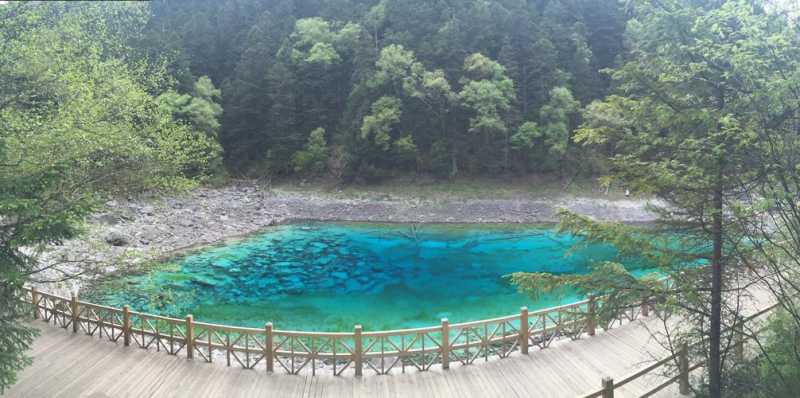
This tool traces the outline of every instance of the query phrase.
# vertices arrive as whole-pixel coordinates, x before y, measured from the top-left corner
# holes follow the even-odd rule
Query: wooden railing
[[[689,376],[691,372],[704,366],[706,362],[700,362],[690,365],[688,353],[690,347],[683,343],[675,353],[629,375],[616,382],[611,377],[603,377],[601,381],[601,388],[579,397],[582,398],[613,398],[615,390],[633,381],[669,365],[675,365],[677,371],[675,375],[669,376],[659,384],[652,387],[639,396],[643,398],[652,396],[675,382],[679,382],[679,395],[690,395]],[[765,326],[759,327],[749,334],[744,333],[744,325],[770,312],[781,304],[775,303],[753,314],[741,319],[737,324],[734,339],[734,355],[740,360],[744,358],[744,346],[746,338],[753,338],[765,329]]]
[[[352,332],[309,332],[276,330],[270,322],[263,328],[248,328],[197,322],[189,315],[182,319],[154,315],[133,311],[126,306],[120,309],[81,301],[73,295],[69,298],[38,291],[34,288],[25,288],[23,300],[30,304],[33,316],[66,329],[124,344],[165,352],[171,355],[185,354],[187,358],[209,362],[224,361],[229,367],[233,364],[249,369],[262,368],[269,372],[277,370],[290,374],[326,372],[338,376],[346,373],[361,377],[365,371],[376,374],[388,374],[394,371],[404,372],[408,369],[427,371],[435,365],[447,370],[452,363],[467,365],[497,357],[504,358],[516,351],[527,355],[532,348],[545,349],[556,339],[574,339],[594,335],[597,327],[605,329],[648,315],[648,304],[631,306],[608,323],[599,325],[596,311],[603,301],[592,297],[575,303],[529,312],[525,306],[516,314],[492,319],[453,324],[442,318],[440,325],[422,328],[384,331],[365,331],[357,324]]]

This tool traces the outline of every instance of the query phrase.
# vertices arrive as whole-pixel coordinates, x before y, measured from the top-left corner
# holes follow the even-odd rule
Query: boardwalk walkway
[[[496,359],[468,366],[454,366],[445,372],[437,367],[427,372],[362,377],[297,376],[236,368],[152,352],[78,334],[40,322],[32,323],[42,331],[31,350],[35,363],[21,374],[18,383],[5,393],[7,397],[88,397],[92,398],[119,397],[422,397],[572,397],[599,388],[602,376],[620,378],[646,366],[652,359],[666,356],[665,352],[651,339],[645,325],[650,320],[636,322],[576,341],[559,341],[547,349],[533,351],[527,356],[516,353],[505,359]],[[616,391],[616,397],[633,397],[662,380],[660,375],[642,377]],[[672,385],[656,396],[666,397],[677,396],[677,385]]]

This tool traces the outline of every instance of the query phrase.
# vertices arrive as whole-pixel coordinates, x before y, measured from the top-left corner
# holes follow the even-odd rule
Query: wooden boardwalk
[[[114,343],[38,322],[32,324],[42,331],[32,349],[34,364],[21,373],[17,384],[5,393],[7,397],[88,397],[92,398],[119,397],[425,397],[573,397],[599,388],[603,375],[619,379],[668,354],[650,338],[645,321],[637,321],[605,332],[598,331],[597,336],[573,341],[560,341],[543,350],[533,350],[527,356],[516,353],[505,359],[490,359],[487,363],[479,362],[469,366],[453,366],[446,371],[436,367],[427,372],[415,372],[358,378],[350,377],[288,375],[277,372],[273,374],[187,359],[183,356],[173,356]],[[615,397],[634,397],[663,380],[662,376],[652,375],[638,379],[615,391]],[[678,396],[677,385],[671,385],[656,396],[664,397]]]

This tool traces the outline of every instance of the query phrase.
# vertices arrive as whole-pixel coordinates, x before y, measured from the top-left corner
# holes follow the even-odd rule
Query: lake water
[[[453,323],[501,316],[518,312],[525,304],[532,310],[578,300],[575,295],[546,296],[534,301],[517,291],[504,276],[517,271],[565,273],[585,273],[592,262],[614,259],[616,252],[611,246],[595,245],[569,252],[577,238],[566,234],[557,234],[548,226],[476,225],[434,225],[322,223],[300,223],[274,227],[262,233],[236,242],[191,253],[155,267],[147,273],[112,278],[98,284],[85,296],[86,300],[119,307],[128,304],[135,310],[180,317],[191,312],[198,321],[257,327],[271,320],[278,330],[349,331],[359,322],[366,331],[431,326],[445,316]]]

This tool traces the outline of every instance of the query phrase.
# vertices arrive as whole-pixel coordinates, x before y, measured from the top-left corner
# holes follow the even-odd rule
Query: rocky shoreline
[[[39,282],[51,290],[63,293],[77,291],[86,280],[116,271],[135,270],[144,263],[195,248],[254,233],[274,225],[301,220],[424,223],[556,223],[558,209],[563,208],[601,220],[640,223],[653,221],[656,216],[647,210],[647,201],[565,197],[557,198],[476,199],[462,200],[427,200],[385,197],[361,199],[342,198],[322,193],[299,193],[266,188],[251,182],[239,182],[220,188],[200,188],[180,196],[165,197],[155,196],[108,201],[105,212],[97,214],[89,220],[87,233],[81,238],[51,247],[40,257],[43,265],[54,265],[52,269],[39,275]],[[64,278],[72,275],[80,275],[76,278]]]

